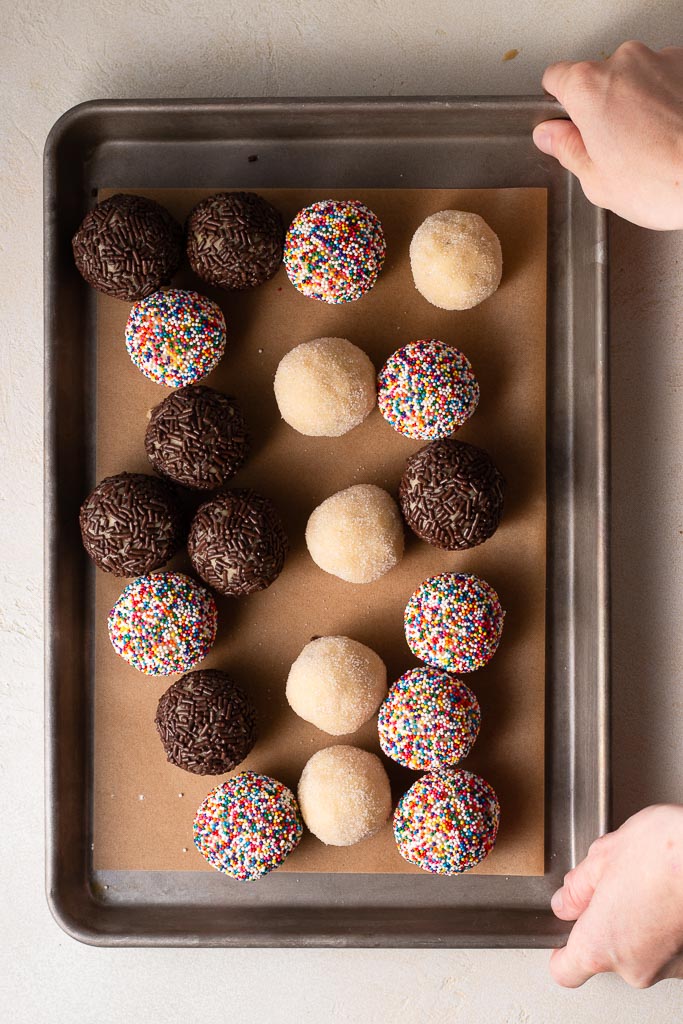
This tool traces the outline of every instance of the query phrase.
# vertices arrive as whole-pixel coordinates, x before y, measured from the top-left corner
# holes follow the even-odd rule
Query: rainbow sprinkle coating
[[[170,289],[157,292],[133,304],[125,330],[126,347],[133,362],[144,375],[156,383],[175,388],[183,387],[207,376],[223,357],[226,344],[226,326],[222,311],[216,303],[196,292],[177,289]]]
[[[143,673],[151,675],[166,675],[188,671],[203,660],[213,645],[217,629],[217,609],[214,599],[206,589],[184,574],[173,572],[161,572],[138,577],[126,587],[108,615],[108,627],[110,639],[115,650],[124,660]]]
[[[297,802],[292,792],[280,782],[268,776],[245,770],[209,792],[198,811],[193,826],[194,842],[198,850],[215,869],[242,881],[256,880],[279,866],[299,843],[303,833],[303,826]]]
[[[400,764],[416,770],[426,770],[455,765],[470,752],[479,732],[481,713],[477,698],[461,679],[434,667],[420,667],[406,672],[392,686],[379,711],[378,726],[380,746],[385,754]]]
[[[458,430],[475,411],[480,397],[479,385],[469,361],[461,351],[436,339],[426,339],[409,343],[392,354],[378,375],[378,404],[384,418],[400,433],[415,439],[434,440],[446,437]]]
[[[453,672],[471,672],[486,664],[497,650],[503,628],[504,614],[495,591],[488,583],[472,574],[456,573],[444,573],[425,580],[411,597],[405,609],[404,622],[407,643],[414,655],[422,661]]]
[[[357,300],[373,287],[384,262],[386,246],[382,225],[376,215],[358,200],[325,200],[306,207],[297,213],[288,230],[285,241],[284,262],[289,281],[304,295],[329,303],[340,303]]]
[[[424,775],[401,798],[394,814],[393,823],[394,836],[400,854],[408,861],[431,873],[446,875],[458,874],[471,869],[483,860],[495,845],[500,819],[500,806],[495,791],[483,778],[464,770],[444,768]]]

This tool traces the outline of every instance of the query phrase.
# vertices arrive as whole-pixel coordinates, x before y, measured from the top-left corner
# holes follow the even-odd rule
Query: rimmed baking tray
[[[54,125],[45,149],[47,648],[47,889],[50,906],[61,927],[80,940],[101,945],[552,946],[561,942],[568,928],[549,911],[549,897],[567,871],[608,824],[608,444],[605,214],[587,204],[575,179],[536,150],[529,136],[534,123],[563,113],[554,102],[537,98],[385,99],[92,102],[72,109]],[[92,866],[92,766],[90,586],[77,528],[77,509],[91,479],[94,455],[94,300],[73,266],[69,241],[98,187],[223,187],[244,182],[247,166],[250,187],[425,188],[540,186],[548,189],[549,229],[547,469],[548,473],[546,874],[542,877],[467,876],[447,879],[408,875],[276,874],[258,886],[234,887],[210,873],[95,871]]]

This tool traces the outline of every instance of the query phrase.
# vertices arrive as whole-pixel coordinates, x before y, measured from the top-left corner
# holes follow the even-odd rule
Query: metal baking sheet
[[[396,99],[93,102],[71,109],[54,126],[45,149],[47,645],[47,895],[53,913],[66,932],[83,941],[101,945],[552,946],[562,942],[568,928],[549,911],[549,898],[563,876],[608,824],[608,496],[605,214],[588,205],[574,179],[532,146],[532,125],[562,112],[553,101],[536,98]],[[244,184],[247,167],[250,187],[427,188],[542,186],[549,190],[549,241],[547,466],[548,472],[546,874],[536,877],[277,874],[252,887],[228,886],[219,874],[94,870],[92,866],[92,579],[78,536],[77,510],[94,472],[94,297],[73,267],[69,240],[100,187],[229,187],[232,181]]]

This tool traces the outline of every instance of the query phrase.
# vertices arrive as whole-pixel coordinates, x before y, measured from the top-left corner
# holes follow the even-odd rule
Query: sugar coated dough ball
[[[433,667],[422,667],[407,671],[393,684],[379,711],[378,726],[380,744],[385,754],[400,764],[416,770],[425,770],[454,765],[468,755],[478,735],[481,718],[480,706],[474,693],[458,677]]]
[[[198,810],[193,828],[195,846],[213,868],[241,881],[256,880],[278,867],[299,843],[303,833],[301,818],[294,794],[280,782],[268,776],[249,771],[245,771],[224,782],[209,793]]]
[[[414,783],[400,800],[393,819],[394,836],[400,853],[408,861],[429,872],[444,875],[458,874],[473,868],[489,854],[495,844],[500,820],[500,806],[495,791],[483,778],[461,769],[444,768],[427,774]]]
[[[446,310],[464,310],[478,305],[497,290],[502,276],[502,253],[498,237],[479,214],[451,210],[445,210],[432,215],[423,222],[414,234],[410,247],[410,259],[415,287],[433,305]]]
[[[277,369],[274,382],[275,397],[282,417],[291,426],[304,435],[334,437],[341,436],[362,422],[374,407],[376,399],[375,372],[372,362],[362,350],[344,338],[320,338],[297,346],[284,356]]]
[[[311,832],[327,845],[338,846],[350,846],[374,834],[386,823],[391,813],[392,803],[389,779],[380,760],[376,755],[352,746],[340,745],[320,750],[311,757],[305,766],[299,782],[298,797],[304,822]]]
[[[485,581],[472,574],[452,573],[448,572],[428,578],[414,593],[406,606],[404,620],[406,640],[413,654],[421,660],[451,672],[470,672],[482,667],[492,658],[499,644],[504,622],[504,613],[495,590]]]
[[[404,542],[403,525],[397,505],[387,492],[375,485],[363,484],[352,486],[333,495],[316,508],[309,518],[306,530],[306,542],[312,558],[321,569],[351,583],[367,583],[375,581],[395,566],[403,556]]]
[[[361,643],[344,636],[319,637],[306,645],[291,667],[286,686],[286,696],[291,707],[300,717],[331,735],[342,735],[354,732],[374,715],[387,692],[387,676],[385,664],[376,653]]]
[[[422,339],[408,344],[391,355],[378,375],[378,405],[382,414],[395,430],[411,438],[429,440],[446,437],[459,429],[475,411],[480,397],[480,388],[469,361],[461,351],[436,339]]]

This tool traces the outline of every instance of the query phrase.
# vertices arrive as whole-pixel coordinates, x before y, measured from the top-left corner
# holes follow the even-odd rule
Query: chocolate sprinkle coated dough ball
[[[251,490],[227,491],[200,506],[193,520],[188,540],[188,553],[197,572],[207,583],[219,592],[228,596],[239,597],[265,589],[273,583],[282,570],[288,549],[288,540],[279,514],[271,501]]]
[[[394,835],[399,852],[404,859],[431,873],[446,875],[458,874],[469,870],[485,859],[495,846],[500,820],[500,805],[495,791],[483,778],[462,769],[449,769],[445,768],[425,775],[412,785],[400,801],[394,815],[393,823]]]
[[[305,296],[334,304],[357,300],[373,287],[384,263],[386,246],[382,225],[376,215],[358,200],[325,200],[313,204],[299,211],[290,225],[285,241],[284,262],[289,281]]]
[[[83,544],[89,556],[101,570],[123,577],[140,575],[163,566],[181,546],[184,538],[183,517],[175,496],[169,486],[155,477],[142,474],[123,473],[103,479],[81,506],[79,520]]]
[[[87,215],[71,241],[76,266],[86,281],[97,290],[122,300],[133,301],[146,297],[168,282],[179,267],[182,253],[182,228],[163,206],[150,199],[133,195],[117,194],[97,204]]]
[[[286,697],[293,710],[302,718],[331,735],[342,735],[354,732],[373,716],[387,692],[387,672],[383,661],[375,652],[363,644],[344,636],[328,636],[314,639],[305,646],[291,667],[286,684]]]
[[[193,385],[178,389],[152,410],[145,437],[145,449],[152,465],[157,472],[188,488],[199,490],[214,490],[221,486],[237,472],[246,459],[249,449],[249,441],[243,417],[235,399],[203,385]]]
[[[241,689],[223,672],[215,670],[189,672],[168,688],[158,702],[155,724],[170,763],[197,775],[217,775],[231,771],[249,754],[256,740],[255,713],[253,706]]]
[[[427,770],[454,765],[469,754],[479,732],[481,713],[477,698],[461,679],[433,667],[423,667],[409,670],[393,684],[379,711],[378,728],[380,745],[385,754],[400,764],[415,770]]]
[[[263,198],[252,192],[228,192],[215,195],[200,201],[191,212],[187,221],[187,254],[191,267],[198,276],[216,286],[229,290],[245,290],[261,284],[273,277],[282,262],[284,235],[284,226],[279,212]]]
[[[451,439],[443,439],[426,446],[408,459],[399,489],[399,502],[405,521],[419,538],[439,548],[452,551],[472,548],[484,542],[496,532],[502,516],[505,485],[504,479],[487,452],[473,445]]]
[[[430,303],[439,308],[450,310],[466,310],[478,305],[497,290],[502,276],[502,255],[499,238],[478,214],[452,210],[446,210],[434,214],[426,219],[415,232],[410,247],[410,258],[415,287]]]
[[[413,654],[420,660],[452,672],[470,672],[482,667],[492,658],[499,644],[504,622],[504,614],[495,591],[487,582],[472,574],[444,573],[429,578],[414,592],[405,609],[404,620],[406,640]]]
[[[188,671],[204,659],[215,642],[217,627],[217,609],[213,597],[206,589],[184,574],[172,572],[143,575],[127,585],[109,614],[108,625],[110,640],[117,654],[139,671],[151,675],[167,675]]]
[[[391,355],[378,375],[378,403],[381,413],[390,425],[401,434],[415,439],[432,440],[448,436],[460,428],[475,411],[480,397],[479,385],[468,359],[461,351],[436,339],[426,339],[407,344]]]
[[[212,867],[240,881],[256,880],[279,866],[299,843],[304,831],[297,802],[292,791],[275,779],[246,770],[218,786],[207,795],[196,815],[193,828],[195,846]]]
[[[378,832],[391,816],[392,802],[389,779],[380,759],[374,754],[352,746],[341,745],[318,750],[305,765],[298,786],[298,797],[304,822],[311,832],[326,845],[343,847],[352,845]]]
[[[326,572],[352,583],[369,583],[375,581],[397,565],[404,553],[404,527],[398,508],[392,497],[380,487],[370,484],[361,484],[349,487],[332,495],[315,509],[308,520],[305,537],[309,552],[314,562]]]

